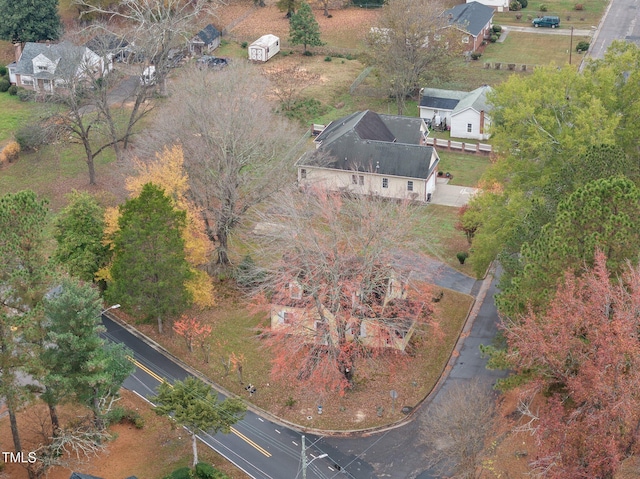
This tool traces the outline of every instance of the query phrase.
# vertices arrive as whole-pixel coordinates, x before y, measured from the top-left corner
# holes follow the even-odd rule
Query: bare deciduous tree
[[[461,479],[475,479],[480,477],[482,453],[486,448],[486,441],[496,424],[495,396],[489,387],[475,380],[470,382],[457,384],[447,391],[429,407],[429,414],[423,419],[422,440],[429,445],[430,452],[428,456],[433,467],[449,477]]]
[[[190,194],[195,204],[201,209],[208,237],[216,246],[217,264],[227,266],[230,262],[228,252],[229,237],[242,221],[247,212],[294,178],[291,168],[294,160],[292,148],[299,134],[296,127],[273,113],[272,106],[262,97],[268,89],[267,80],[262,77],[248,64],[238,61],[222,71],[193,70],[185,72],[179,87],[173,94],[167,108],[171,113],[159,119],[154,147],[180,142],[184,151],[184,164],[189,176]]]
[[[278,194],[270,210],[258,212],[255,256],[264,267],[266,280],[256,297],[260,300],[288,308],[283,315],[283,329],[272,328],[270,343],[275,351],[274,374],[289,378],[290,384],[319,389],[345,390],[351,387],[355,373],[364,376],[364,371],[355,371],[360,362],[376,358],[390,362],[401,361],[405,353],[395,345],[416,328],[431,323],[430,294],[424,290],[407,292],[407,276],[411,274],[391,267],[393,251],[400,245],[406,248],[411,242],[409,225],[414,211],[414,206],[370,196],[348,197],[318,189],[304,192],[288,191]]]
[[[396,103],[399,116],[404,113],[406,98],[412,94],[420,87],[422,82],[435,79],[442,80],[448,76],[450,63],[463,52],[460,31],[455,28],[448,28],[448,19],[442,15],[445,9],[444,3],[439,0],[391,0],[383,7],[379,25],[371,30],[367,38],[373,60]]]
[[[302,92],[308,87],[319,79],[320,75],[311,72],[301,64],[295,64],[289,66],[281,67],[275,66],[268,68],[265,72],[272,85],[271,91],[276,98],[280,101],[282,107],[285,111],[289,111],[300,98]]]

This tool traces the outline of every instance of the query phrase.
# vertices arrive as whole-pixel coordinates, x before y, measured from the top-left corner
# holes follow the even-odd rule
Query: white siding
[[[497,12],[509,11],[509,0],[467,0],[466,3],[470,3],[473,1],[477,1],[482,4],[494,8]]]
[[[453,116],[451,122],[451,137],[456,138],[463,138],[479,140],[485,140],[489,138],[488,130],[490,125],[490,119],[485,111],[483,133],[480,133],[480,127],[481,113],[471,108],[467,109],[462,111]],[[472,124],[472,131],[468,133],[468,124]]]
[[[446,118],[446,123],[449,127],[451,124],[451,116],[452,110],[435,110],[429,107],[419,106],[420,114],[420,118],[427,120],[433,120],[434,116],[437,113],[441,118],[442,123]]]

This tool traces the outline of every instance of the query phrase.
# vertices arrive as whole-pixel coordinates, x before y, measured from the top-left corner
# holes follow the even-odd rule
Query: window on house
[[[364,184],[364,177],[363,175],[359,175],[358,179],[359,181],[359,185],[363,186]]]
[[[278,314],[279,324],[292,324],[294,317],[293,313],[285,311],[280,311]]]
[[[389,183],[388,178],[382,178],[382,187],[384,188],[388,188]]]
[[[41,71],[47,71],[48,69],[49,68],[45,65],[38,65],[38,70]]]
[[[358,183],[358,180],[357,175],[351,175],[352,184],[355,185],[359,184]]]
[[[414,189],[414,182],[410,180],[407,183],[407,191],[413,191]]]
[[[21,82],[23,85],[27,85],[32,86],[34,84],[32,79],[22,79]]]
[[[301,299],[302,297],[302,289],[300,285],[295,283],[289,283],[289,288],[290,298],[295,299]]]
[[[467,132],[470,133],[472,132],[472,125],[473,124],[469,123],[467,125]]]
[[[305,169],[301,169],[300,172],[300,178],[302,179],[306,179],[307,177],[307,170]]]

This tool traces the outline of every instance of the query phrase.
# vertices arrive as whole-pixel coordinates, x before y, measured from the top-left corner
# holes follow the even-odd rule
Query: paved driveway
[[[469,187],[457,186],[447,184],[448,180],[438,179],[436,181],[436,190],[432,196],[431,203],[440,205],[456,207],[460,207],[468,203],[471,197],[477,193],[478,189]]]

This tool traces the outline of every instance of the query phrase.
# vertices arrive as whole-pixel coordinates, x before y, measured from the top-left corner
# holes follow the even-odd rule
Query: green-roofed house
[[[306,153],[297,161],[298,181],[301,187],[319,186],[334,191],[376,195],[389,198],[428,202],[435,190],[439,158],[434,148],[425,144],[428,131],[425,121],[420,118],[416,118],[379,114],[368,110],[351,114],[330,123],[315,139],[316,149]]]
[[[491,106],[488,102],[487,95],[492,89],[487,84],[469,92],[428,88],[423,88],[420,92],[421,100],[419,106],[420,117],[430,126],[434,128],[442,126],[449,130],[452,138],[476,139],[480,141],[489,139],[489,128],[491,124]]]

